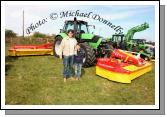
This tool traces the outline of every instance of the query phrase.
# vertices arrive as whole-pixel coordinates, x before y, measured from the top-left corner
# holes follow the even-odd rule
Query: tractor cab
[[[113,43],[113,47],[116,48],[122,48],[119,46],[123,46],[120,44],[123,44],[125,39],[125,36],[122,34],[114,34],[113,36],[112,34],[111,42]]]
[[[123,42],[124,38],[124,35],[122,34],[116,34],[112,35],[112,41],[115,42]]]
[[[88,25],[88,23],[84,21],[80,20],[77,20],[75,17],[74,20],[66,20],[63,28],[61,31],[61,33],[67,33],[67,31],[71,29],[74,30],[74,35],[76,39],[80,39],[82,33],[83,34],[84,33],[89,34],[89,26],[90,26],[92,25]]]
[[[66,32],[71,29],[78,32],[83,33],[89,33],[87,22],[79,20],[75,22],[76,21],[70,20],[66,21],[65,20],[65,24],[63,30],[64,31]]]

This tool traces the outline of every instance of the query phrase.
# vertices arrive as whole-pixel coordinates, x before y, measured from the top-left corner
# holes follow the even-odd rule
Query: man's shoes
[[[64,82],[66,82],[66,80],[68,79],[64,78]]]

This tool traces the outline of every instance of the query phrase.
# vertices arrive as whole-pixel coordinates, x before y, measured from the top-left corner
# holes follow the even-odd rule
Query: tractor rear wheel
[[[96,59],[94,50],[92,50],[94,49],[90,47],[88,43],[81,43],[80,46],[81,49],[80,50],[84,53],[83,66],[84,67],[89,67],[93,65],[94,65]]]
[[[59,57],[59,47],[61,43],[62,39],[62,37],[60,36],[59,36],[55,37],[55,39],[53,48],[53,52],[55,57]]]
[[[108,58],[111,57],[111,54],[114,49],[112,45],[110,44],[106,44],[105,49],[106,49],[105,56],[103,56]]]

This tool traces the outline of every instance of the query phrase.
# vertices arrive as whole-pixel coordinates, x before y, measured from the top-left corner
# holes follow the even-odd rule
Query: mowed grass
[[[155,76],[154,66],[152,71],[141,76],[133,80],[131,84],[124,84],[111,81],[100,77],[95,74],[95,66],[88,68],[83,68],[82,73],[83,73],[80,81],[75,81],[67,80],[66,84],[63,81],[63,77],[62,73],[63,67],[62,60],[54,57],[55,56],[38,56],[16,57],[10,57],[6,55],[5,72],[5,86],[6,84],[5,90],[6,104],[13,105],[56,105],[79,105],[77,104],[85,105],[83,104],[90,105],[98,104],[107,105],[119,105],[117,104],[126,105],[153,105],[155,100],[154,94],[155,90]]]

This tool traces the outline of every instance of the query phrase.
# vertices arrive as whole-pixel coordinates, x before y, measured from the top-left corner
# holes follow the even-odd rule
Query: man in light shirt
[[[62,59],[62,53],[64,58],[63,59],[64,70],[63,71],[64,81],[65,83],[68,75],[71,79],[73,79],[72,74],[73,76],[72,72],[72,68],[73,62],[75,51],[75,47],[77,43],[77,40],[73,37],[74,35],[74,31],[72,30],[68,30],[68,36],[63,39],[60,45],[60,59]]]

